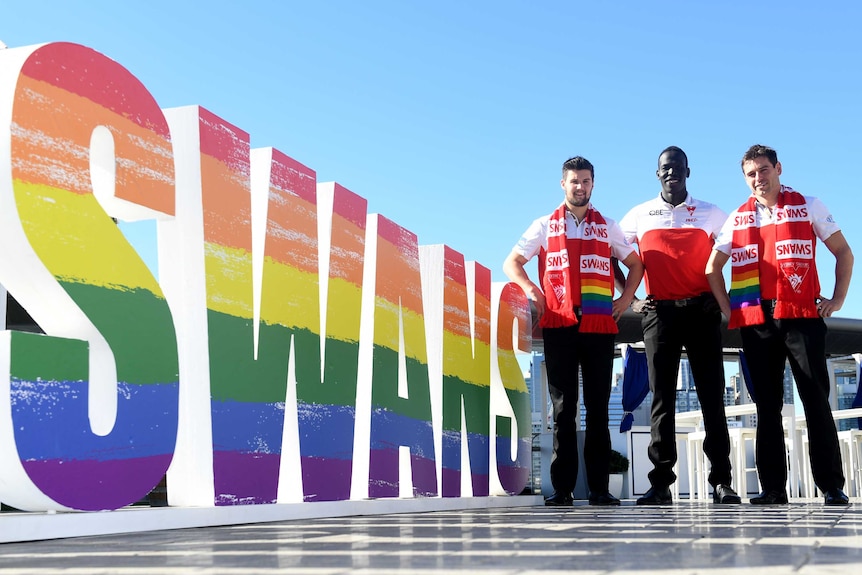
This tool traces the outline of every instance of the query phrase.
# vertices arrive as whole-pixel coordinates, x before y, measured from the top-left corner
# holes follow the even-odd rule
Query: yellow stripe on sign
[[[385,299],[377,297],[375,312],[374,345],[387,348],[394,351],[399,350],[399,325],[398,320],[399,306]],[[405,356],[423,364],[427,364],[427,351],[425,341],[425,334],[424,317],[420,316],[411,310],[401,307],[401,313],[404,326]]]
[[[159,297],[163,297],[162,291],[148,268],[117,226],[103,210],[94,195],[74,193],[54,187],[15,180],[13,184],[20,220],[30,244],[48,269],[58,279],[95,286],[124,290],[145,289]]]
[[[520,365],[514,353],[510,351],[498,350],[499,355],[498,360],[502,380],[505,388],[523,393],[527,393],[528,391]]]
[[[267,257],[263,265],[263,283],[261,309],[261,320],[266,323],[299,329],[306,329],[316,334],[320,331],[319,288],[317,274],[304,271]]]
[[[208,309],[236,317],[251,319],[253,315],[252,292],[252,275],[251,254],[244,249],[228,247],[210,242],[205,242],[206,301]]]
[[[473,346],[469,337],[465,337],[453,334],[449,332],[443,332],[443,375],[457,377],[466,382],[477,386],[486,387],[490,386],[490,346],[482,342],[477,341],[475,347],[477,356],[473,358]]]
[[[341,341],[359,343],[359,324],[361,316],[361,286],[341,278],[336,277],[329,280],[327,307],[326,330],[327,336]]]

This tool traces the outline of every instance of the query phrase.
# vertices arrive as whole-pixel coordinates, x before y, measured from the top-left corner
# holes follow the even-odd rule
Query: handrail
[[[675,420],[677,424],[694,424],[697,428],[701,424],[703,417],[701,410],[694,410],[690,411],[676,413]],[[725,416],[732,417],[756,414],[756,404],[751,403],[744,404],[725,406]]]
[[[849,408],[847,409],[833,410],[832,413],[833,420],[849,419],[862,417],[862,408]],[[804,414],[801,414],[796,417],[797,426],[807,426],[806,418]]]

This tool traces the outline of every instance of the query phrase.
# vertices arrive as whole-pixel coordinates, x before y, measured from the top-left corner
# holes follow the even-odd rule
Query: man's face
[[[658,164],[657,177],[661,183],[663,193],[674,194],[686,191],[686,180],[690,173],[685,156],[681,153],[674,150],[661,153]]]
[[[743,163],[743,171],[747,184],[756,198],[765,200],[770,202],[776,200],[781,187],[780,183],[781,165],[779,161],[773,166],[767,157],[758,157]]]
[[[593,180],[589,169],[581,170],[567,170],[565,176],[561,181],[561,185],[565,192],[565,201],[570,208],[586,206],[589,203],[593,186]]]

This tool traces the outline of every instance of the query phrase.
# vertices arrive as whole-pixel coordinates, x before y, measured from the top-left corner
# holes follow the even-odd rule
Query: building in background
[[[850,409],[859,391],[858,375],[856,359],[852,356],[837,358],[830,361],[832,367],[835,380],[836,392],[836,400],[834,409]],[[859,419],[841,419],[836,421],[837,426],[839,431],[859,428]]]
[[[701,409],[697,395],[696,386],[689,361],[684,357],[680,362],[677,379],[676,394],[676,413],[694,411]]]

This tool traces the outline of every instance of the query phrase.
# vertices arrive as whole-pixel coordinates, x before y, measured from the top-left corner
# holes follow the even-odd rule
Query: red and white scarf
[[[816,299],[819,295],[820,287],[815,262],[815,250],[816,238],[809,217],[809,209],[803,195],[786,186],[782,186],[774,212],[776,262],[779,266],[776,289],[777,299],[773,316],[777,319],[802,318],[818,318]],[[760,270],[760,228],[756,220],[757,200],[752,196],[737,210],[732,238],[731,271],[731,317],[729,321],[729,328],[743,327],[761,324],[766,320],[761,307]]]
[[[578,331],[586,333],[618,333],[618,327],[612,316],[614,280],[610,259],[611,253],[610,243],[607,233],[607,223],[599,212],[589,206],[584,219],[587,229],[592,230],[589,238],[578,240],[581,253],[577,254],[580,270],[580,288],[582,314]],[[547,233],[547,250],[540,254],[539,271],[546,300],[546,309],[539,326],[551,328],[572,326],[579,323],[574,311],[572,277],[566,239],[566,206],[564,202],[550,217]]]

